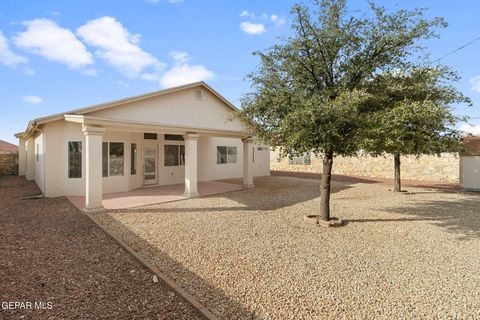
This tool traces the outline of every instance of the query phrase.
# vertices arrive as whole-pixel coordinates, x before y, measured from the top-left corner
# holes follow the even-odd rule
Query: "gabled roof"
[[[189,89],[200,86],[207,90],[223,102],[224,102],[226,106],[230,108],[234,111],[238,110],[234,105],[203,81],[202,81],[192,83],[175,87],[169,88],[127,98],[116,100],[87,107],[64,112],[34,119],[30,121],[27,128],[24,132],[16,133],[14,136],[18,138],[27,134],[31,131],[33,127],[39,125],[59,120],[64,119],[64,115],[84,115],[92,112],[111,108],[133,102],[151,98],[160,96],[175,92]]]
[[[18,146],[15,145],[10,143],[3,140],[0,140],[0,152],[13,153],[19,152],[18,151]]]

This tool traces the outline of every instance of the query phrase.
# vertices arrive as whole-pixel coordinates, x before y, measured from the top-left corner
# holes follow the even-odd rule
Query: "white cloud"
[[[95,77],[99,74],[98,73],[96,69],[86,69],[82,71],[83,74],[89,76]]]
[[[480,76],[478,76],[471,79],[470,80],[471,88],[473,91],[480,92]]]
[[[250,12],[246,10],[244,10],[238,15],[241,17],[246,17],[251,19],[255,19],[255,13]]]
[[[0,63],[1,63],[7,66],[11,66],[14,67],[18,65],[27,63],[28,59],[25,57],[16,54],[11,51],[8,44],[8,39],[4,36],[2,32],[0,30]]]
[[[189,59],[189,54],[186,52],[177,51],[173,51],[169,54],[176,62],[181,63],[187,62],[190,58]]]
[[[476,124],[478,125],[467,124],[463,124],[460,128],[461,132],[462,131],[476,135],[480,135],[480,125]]]
[[[283,18],[282,18],[275,14],[272,14],[271,17],[271,21],[278,27],[279,27],[285,24],[286,20]]]
[[[169,0],[168,2],[173,4],[178,3],[180,3],[184,1],[185,0]]]
[[[24,67],[22,70],[23,73],[27,75],[32,76],[36,74],[35,70],[31,69],[33,68],[28,67]]]
[[[51,20],[45,19],[34,19],[34,20],[22,22],[27,28],[27,30],[17,34],[14,38],[15,45],[21,48],[42,56],[52,61],[63,63],[70,68],[81,68],[87,65],[93,64],[93,60],[92,56],[87,50],[83,43],[80,42],[70,30],[61,27]]]
[[[247,34],[258,35],[263,33],[267,31],[266,30],[264,24],[258,23],[254,23],[247,21],[243,22],[240,25],[241,30],[247,33]]]
[[[77,29],[77,33],[85,43],[86,43],[99,49],[94,53],[99,57],[105,60],[111,65],[127,75],[131,77],[140,76],[143,71],[148,68],[160,69],[164,68],[164,64],[160,62],[151,54],[142,50],[139,46],[141,36],[137,34],[132,34],[119,22],[113,17],[107,16],[89,21],[84,25]]]
[[[160,79],[160,85],[163,87],[172,87],[184,84],[186,84],[198,81],[205,81],[210,79],[214,77],[214,73],[202,65],[197,65],[181,64],[173,67],[166,72]]]
[[[42,98],[38,96],[33,96],[34,95],[30,96],[25,96],[23,97],[23,101],[24,103],[33,104],[38,104],[43,102],[43,100]]]
[[[158,81],[161,77],[160,73],[158,72],[146,72],[142,74],[141,74],[140,78],[147,81]]]

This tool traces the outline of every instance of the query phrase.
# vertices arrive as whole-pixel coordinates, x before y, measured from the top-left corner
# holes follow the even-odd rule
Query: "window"
[[[164,138],[165,140],[176,141],[184,141],[184,139],[182,135],[166,134],[165,133]]]
[[[38,163],[39,159],[39,144],[36,144],[36,160]]]
[[[185,146],[183,145],[164,145],[164,166],[181,166],[185,164]]]
[[[124,143],[106,142],[102,142],[102,177],[115,176],[124,176]]]
[[[68,144],[68,177],[71,178],[81,178],[82,176],[82,142],[78,141],[69,141]]]
[[[228,146],[217,146],[217,164],[237,163],[237,147]]]
[[[137,147],[136,143],[132,143],[131,146],[131,175],[135,175],[136,174],[137,160]]]
[[[109,145],[109,175],[112,176],[123,176],[124,172],[124,144],[122,143],[116,143],[110,142]]]
[[[102,145],[102,177],[108,177],[108,142],[103,142]]]
[[[298,165],[310,165],[311,163],[311,158],[310,153],[307,152],[300,156],[298,155],[293,155],[289,156],[289,164]]]
[[[144,139],[151,140],[157,140],[157,133],[144,133]]]

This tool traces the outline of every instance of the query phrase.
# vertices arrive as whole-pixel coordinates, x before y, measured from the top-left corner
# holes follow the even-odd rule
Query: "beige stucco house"
[[[150,185],[185,184],[185,196],[194,197],[198,195],[197,182],[242,177],[245,187],[253,187],[253,176],[269,175],[269,150],[267,146],[257,145],[240,120],[231,117],[234,106],[204,82],[190,84],[32,120],[25,131],[16,135],[19,140],[19,175],[25,175],[28,180],[35,180],[45,197],[70,196],[85,196],[85,211],[103,210],[102,194],[128,191]]]

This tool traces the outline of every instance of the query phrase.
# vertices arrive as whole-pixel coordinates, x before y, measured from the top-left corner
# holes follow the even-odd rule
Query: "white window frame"
[[[115,177],[121,177],[125,176],[126,157],[126,150],[125,145],[127,144],[126,142],[112,141],[102,141],[102,178]],[[110,172],[110,143],[119,143],[123,144],[123,174],[121,175],[111,175]],[[107,143],[107,174],[105,177],[103,174],[103,143]]]
[[[66,175],[67,179],[80,179],[80,181],[83,177],[84,167],[84,149],[83,151],[84,146],[84,142],[85,141],[73,138],[71,139],[66,140],[66,162],[67,160],[66,169]],[[80,142],[82,146],[81,157],[80,176],[81,177],[70,177],[69,158],[69,143],[72,142]]]
[[[238,148],[237,146],[233,146],[217,145],[216,151],[218,154],[218,148],[226,148],[226,162],[224,163],[219,163],[218,160],[218,155],[216,161],[217,165],[223,165],[232,164],[236,164],[238,161]],[[228,153],[229,148],[235,148],[235,161],[230,162],[229,159],[229,151]]]

